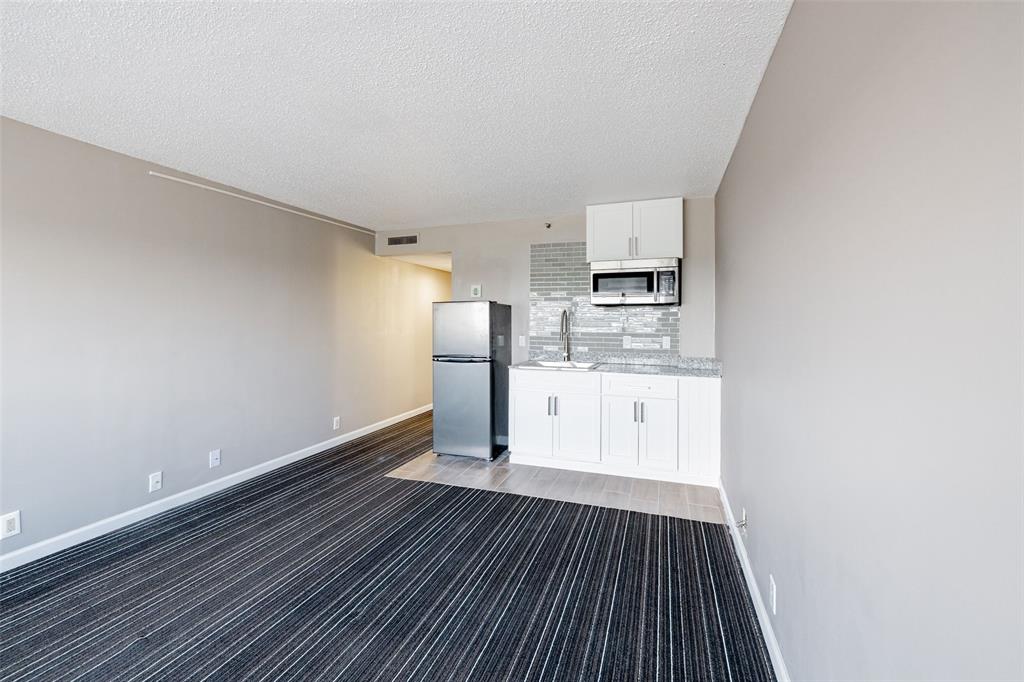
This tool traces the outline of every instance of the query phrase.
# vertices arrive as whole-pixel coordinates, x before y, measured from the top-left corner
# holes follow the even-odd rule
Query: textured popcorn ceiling
[[[378,230],[574,213],[589,203],[671,195],[714,195],[789,9],[789,2],[751,2],[635,3],[180,3],[4,2],[2,18],[2,112],[13,119]]]

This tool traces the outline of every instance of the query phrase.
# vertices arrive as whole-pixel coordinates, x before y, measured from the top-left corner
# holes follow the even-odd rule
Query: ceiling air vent
[[[389,237],[387,239],[387,246],[408,245],[414,245],[418,243],[418,234],[411,234],[413,235],[408,235]]]

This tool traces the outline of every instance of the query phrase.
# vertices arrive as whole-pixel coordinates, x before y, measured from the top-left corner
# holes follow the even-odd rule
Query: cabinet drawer
[[[641,397],[678,399],[678,378],[674,377],[654,376],[622,374],[604,374],[602,378],[602,393],[606,395],[624,395]]]
[[[597,374],[551,370],[518,370],[512,369],[510,381],[513,388],[557,392],[598,393],[601,386],[601,376]]]

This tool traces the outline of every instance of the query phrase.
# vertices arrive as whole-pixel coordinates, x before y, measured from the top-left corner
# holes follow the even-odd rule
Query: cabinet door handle
[[[552,396],[548,396],[547,399],[547,416],[552,416]]]
[[[637,405],[637,401],[634,401],[633,406],[633,416],[634,422],[638,421],[637,411],[638,409]]]
[[[629,237],[627,241],[628,241],[628,246],[629,254],[632,258],[633,254],[633,238]]]
[[[558,416],[558,396],[554,396],[553,399],[553,412],[554,416]]]
[[[634,244],[633,253],[634,257],[638,257],[640,249],[639,248],[639,236],[633,237]]]
[[[645,403],[641,401],[640,406],[640,421],[641,423],[645,422]]]

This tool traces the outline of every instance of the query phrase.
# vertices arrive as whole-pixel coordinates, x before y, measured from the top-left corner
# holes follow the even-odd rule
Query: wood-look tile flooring
[[[531,466],[510,463],[507,453],[492,462],[470,458],[436,454],[428,451],[386,474],[395,478],[434,482],[463,487],[498,491],[528,496],[642,512],[719,524],[725,523],[717,488]]]

